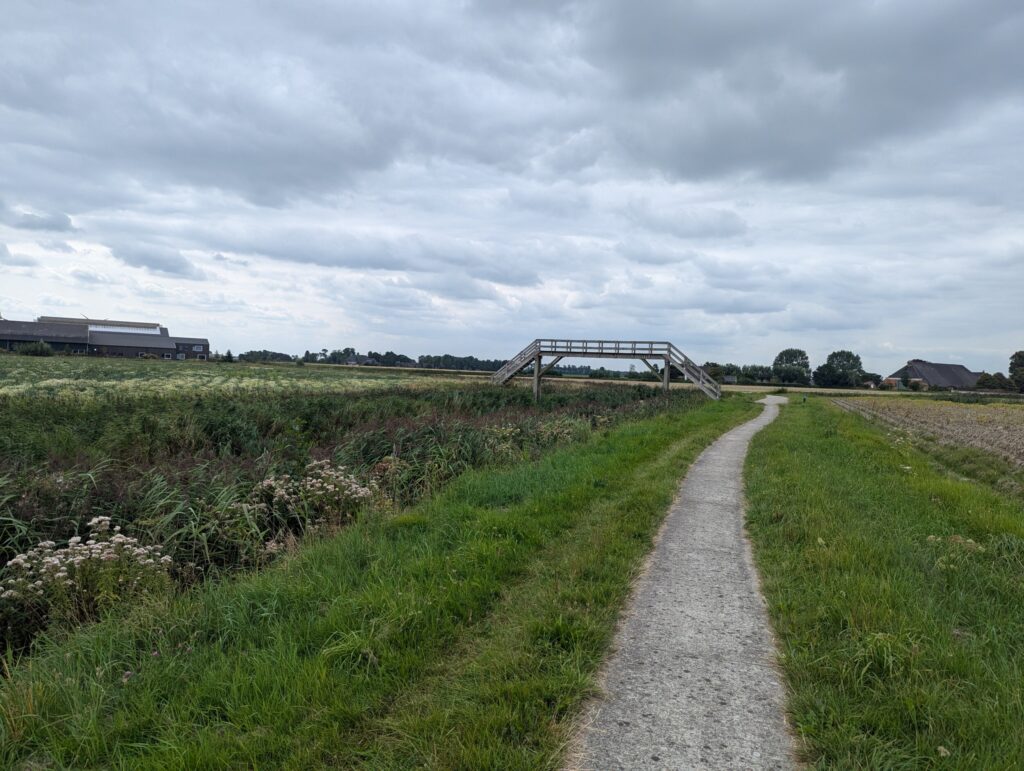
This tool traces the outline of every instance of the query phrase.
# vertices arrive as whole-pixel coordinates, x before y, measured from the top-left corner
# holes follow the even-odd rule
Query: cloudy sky
[[[52,313],[161,320],[177,334],[208,336],[214,348],[301,350],[337,347],[507,357],[537,335],[669,339],[699,361],[769,362],[783,346],[805,347],[815,365],[837,347],[859,352],[867,368],[887,374],[912,356],[1005,372],[1008,355],[1024,345],[1024,8],[1018,0],[922,0],[734,2],[730,0],[548,0],[268,2],[4,1],[0,38],[0,314],[17,320]]]

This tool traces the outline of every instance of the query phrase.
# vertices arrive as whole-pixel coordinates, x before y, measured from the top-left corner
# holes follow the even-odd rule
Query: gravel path
[[[605,698],[594,703],[585,718],[569,768],[598,769],[790,768],[794,766],[793,742],[784,720],[784,691],[774,663],[774,645],[749,545],[743,531],[743,464],[751,437],[776,417],[785,397],[767,396],[762,415],[724,434],[697,459],[686,477],[619,628],[603,683]]]

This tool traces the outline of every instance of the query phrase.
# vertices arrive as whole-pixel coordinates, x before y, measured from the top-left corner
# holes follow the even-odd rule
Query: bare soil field
[[[866,416],[878,419],[890,425],[945,444],[973,447],[999,455],[1017,466],[1024,466],[1024,405],[998,404],[968,404],[926,399],[895,399],[845,398],[832,400],[839,406]]]

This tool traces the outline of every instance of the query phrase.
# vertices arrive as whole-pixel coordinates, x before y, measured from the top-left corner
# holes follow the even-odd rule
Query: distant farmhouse
[[[171,337],[167,328],[157,323],[41,316],[35,322],[0,320],[0,350],[14,351],[22,344],[43,341],[59,353],[113,357],[155,357],[167,360],[209,359],[209,341],[205,338]]]
[[[884,379],[883,384],[896,388],[901,387],[905,378],[911,384],[917,382],[922,389],[933,388],[970,389],[975,387],[982,373],[972,372],[963,365],[955,364],[932,363],[918,359],[912,359],[903,367]]]

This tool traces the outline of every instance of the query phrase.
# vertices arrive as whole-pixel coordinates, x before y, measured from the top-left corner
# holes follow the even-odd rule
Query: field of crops
[[[68,357],[40,358],[0,354],[0,397],[27,394],[34,397],[79,398],[106,396],[138,397],[181,394],[228,393],[266,393],[295,391],[329,393],[369,389],[403,384],[409,386],[424,385],[470,377],[439,372],[435,374],[397,369],[343,367],[330,365],[265,365],[261,364],[127,360]]]
[[[910,398],[888,399],[859,398],[834,400],[842,407],[882,421],[890,425],[945,444],[972,447],[996,454],[1019,466],[1024,464],[1024,405],[1008,404],[968,404],[929,398]]]
[[[310,535],[329,534],[369,512],[396,511],[432,494],[468,469],[535,458],[551,447],[582,441],[598,429],[702,400],[690,391],[661,396],[646,386],[552,384],[538,405],[525,387],[497,388],[473,378],[344,368],[10,357],[0,357],[0,604],[0,646],[25,647],[41,628],[73,626],[96,618],[134,593],[187,587],[227,572],[262,567]]]

